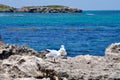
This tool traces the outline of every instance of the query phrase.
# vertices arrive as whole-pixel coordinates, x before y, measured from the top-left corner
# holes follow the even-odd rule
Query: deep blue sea
[[[81,13],[0,13],[0,33],[2,36],[4,44],[5,43],[21,45],[26,45],[30,47],[35,49],[35,50],[39,51],[47,49],[54,49],[58,50],[62,44],[65,45],[68,55],[69,56],[85,55],[86,54],[103,56],[104,54],[104,52],[107,46],[111,44],[111,43],[120,42],[120,11],[84,11]]]

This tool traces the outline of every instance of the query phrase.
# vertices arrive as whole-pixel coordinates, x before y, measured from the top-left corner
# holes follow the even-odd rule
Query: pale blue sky
[[[84,10],[120,10],[120,0],[0,0],[0,4],[4,4],[15,7],[20,8],[18,7],[27,6],[33,6],[38,5],[36,6],[51,5],[63,5],[71,7],[78,8]]]

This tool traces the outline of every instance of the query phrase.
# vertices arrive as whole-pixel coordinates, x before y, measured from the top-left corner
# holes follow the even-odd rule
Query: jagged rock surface
[[[4,45],[0,45],[0,59],[5,59],[12,55],[38,55],[39,53],[33,49],[31,48],[26,47],[28,46],[18,46],[14,44],[9,45],[11,44],[2,44]]]
[[[108,47],[105,52],[106,58],[109,58],[107,59],[114,61],[115,62],[117,62],[115,61],[120,62],[120,43],[114,43],[109,46]]]
[[[108,53],[115,50],[115,52],[116,56],[118,54],[119,55],[119,52],[117,53],[116,52],[117,51],[119,46],[111,49],[111,46],[110,46],[106,49],[106,53],[105,56],[96,56],[84,55],[73,57],[69,57],[66,59],[62,59],[58,58],[56,63],[53,63],[51,59],[43,59],[34,55],[17,55],[15,54],[8,57],[2,60],[0,60],[0,79],[5,80],[119,80],[120,78],[120,62],[119,60],[120,59],[115,60],[111,60],[110,56],[112,57],[112,55],[108,55],[109,54],[113,54],[115,53]],[[119,45],[119,43],[118,43],[114,45]],[[118,58],[120,57],[118,55]]]

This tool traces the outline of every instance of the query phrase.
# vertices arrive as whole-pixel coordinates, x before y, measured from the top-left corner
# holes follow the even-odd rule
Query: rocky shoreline
[[[57,63],[53,63],[50,59],[44,57],[47,52],[46,50],[40,51],[41,52],[35,51],[35,50],[25,46],[19,46],[12,44],[6,44],[0,45],[0,79],[3,80],[119,80],[120,78],[120,43],[116,43],[109,46],[108,47],[105,52],[105,56],[101,56],[81,55],[74,57],[67,57],[66,59],[62,58],[57,59]]]
[[[67,13],[72,12],[70,13],[78,12],[76,13],[82,12],[82,10],[75,8],[71,8],[64,6],[56,5],[42,6],[28,6],[20,8],[16,8],[1,4],[0,5],[0,12],[28,12],[37,13],[35,12],[42,13]]]

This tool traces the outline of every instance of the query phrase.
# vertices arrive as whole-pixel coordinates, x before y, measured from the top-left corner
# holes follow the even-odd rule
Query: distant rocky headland
[[[25,46],[20,46],[13,44],[1,44],[0,47],[0,80],[120,80],[120,43],[117,43],[109,45],[105,52],[105,56],[99,56],[85,55],[81,55],[74,57],[70,57],[64,58],[62,57],[57,59],[57,62],[55,63],[52,62],[52,59],[46,58],[45,59],[45,54],[49,53],[46,50],[40,51],[39,52]]]
[[[27,6],[20,8],[16,8],[1,4],[0,5],[0,12],[32,12],[45,13],[65,13],[72,12],[70,13],[78,12],[82,12],[82,10],[76,8],[72,8],[65,6],[59,5],[55,5],[41,6]]]
[[[12,12],[16,11],[16,8],[11,7],[6,5],[0,4],[0,12]]]

